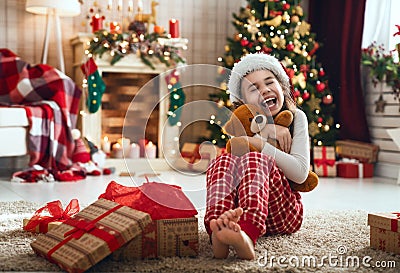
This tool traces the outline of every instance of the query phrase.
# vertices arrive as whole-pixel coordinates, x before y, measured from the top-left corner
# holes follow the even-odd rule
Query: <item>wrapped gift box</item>
[[[313,149],[313,155],[314,171],[318,176],[325,177],[335,177],[336,175],[336,159],[335,148],[332,146],[315,146]]]
[[[337,175],[338,177],[349,178],[369,178],[373,177],[374,171],[374,166],[372,163],[350,162],[345,162],[339,161],[336,163],[337,171]]]
[[[369,163],[373,163],[377,161],[377,157],[379,148],[379,146],[371,143],[367,143],[358,141],[348,140],[341,140],[335,142],[336,148],[336,152],[339,157],[345,158],[356,159],[362,162]]]
[[[45,234],[40,234],[35,241],[31,242],[31,246],[35,252],[69,272],[82,272],[88,269],[125,244],[140,234],[151,221],[150,215],[116,203],[105,199],[99,199],[65,222]]]
[[[198,217],[192,217],[190,218],[164,219],[154,221],[146,227],[142,234],[136,237],[127,244],[113,253],[112,258],[119,261],[131,260],[147,258],[152,258],[173,256],[177,256],[181,257],[186,256],[194,257],[198,255]]]
[[[370,246],[373,248],[389,252],[400,254],[400,213],[374,213],[372,214],[368,214],[368,224],[370,227]]]

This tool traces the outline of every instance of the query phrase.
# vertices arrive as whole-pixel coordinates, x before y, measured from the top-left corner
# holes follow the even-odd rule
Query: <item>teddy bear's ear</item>
[[[245,129],[242,123],[238,117],[234,114],[233,113],[229,121],[225,124],[224,129],[224,131],[228,134],[232,136],[246,136],[247,134]]]
[[[288,110],[285,110],[281,112],[274,118],[274,122],[277,126],[278,125],[285,127],[289,127],[290,125],[293,121],[293,114],[292,112]]]

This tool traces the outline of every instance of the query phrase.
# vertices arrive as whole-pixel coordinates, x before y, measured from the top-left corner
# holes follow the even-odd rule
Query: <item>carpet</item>
[[[236,259],[232,253],[226,260],[213,259],[208,237],[206,233],[200,216],[199,248],[200,252],[198,258],[181,258],[177,257],[143,260],[138,260],[130,262],[117,262],[107,258],[91,268],[88,272],[267,272],[400,272],[400,256],[369,248],[369,228],[367,224],[367,211],[306,211],[303,224],[301,230],[291,235],[263,237],[258,242],[256,248],[256,261],[244,261]],[[21,227],[22,219],[30,216],[40,205],[23,201],[16,202],[0,202],[1,215],[0,220],[0,271],[46,271],[61,271],[58,267],[35,255],[30,246],[30,242],[34,240],[37,235],[23,231]],[[377,268],[378,263],[387,267]]]

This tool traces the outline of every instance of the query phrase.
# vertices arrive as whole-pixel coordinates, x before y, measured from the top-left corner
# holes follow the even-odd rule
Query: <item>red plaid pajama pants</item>
[[[209,224],[212,219],[216,219],[227,210],[242,207],[244,211],[238,222],[244,232],[255,242],[261,236],[265,234],[286,234],[293,233],[300,229],[303,217],[303,207],[300,194],[296,191],[292,191],[286,178],[281,170],[276,166],[275,161],[272,157],[258,152],[251,152],[239,157],[228,153],[220,155],[209,167],[206,174],[207,186],[207,193],[206,210],[204,222],[208,233],[211,234]]]

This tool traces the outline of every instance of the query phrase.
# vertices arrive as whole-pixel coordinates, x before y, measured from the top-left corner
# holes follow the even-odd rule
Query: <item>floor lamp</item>
[[[41,62],[46,65],[47,61],[51,23],[53,21],[55,26],[56,46],[59,64],[60,71],[65,72],[64,58],[63,54],[61,33],[60,18],[58,17],[71,17],[76,16],[80,14],[80,5],[77,0],[26,0],[26,11],[36,14],[45,15],[47,16],[46,31],[43,46]]]

